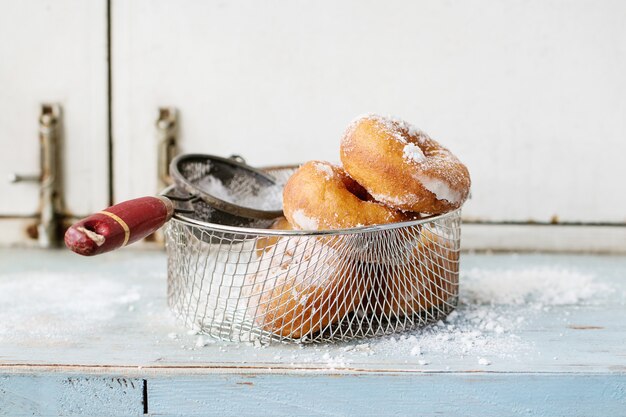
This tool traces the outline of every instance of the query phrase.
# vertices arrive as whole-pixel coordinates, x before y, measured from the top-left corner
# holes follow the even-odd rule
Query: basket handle
[[[174,210],[173,202],[164,196],[157,197],[143,197],[126,201],[112,206],[104,210],[89,216],[72,225],[66,232],[64,240],[67,247],[74,252],[86,256],[93,256],[114,250],[142,239],[160,228],[172,217]]]

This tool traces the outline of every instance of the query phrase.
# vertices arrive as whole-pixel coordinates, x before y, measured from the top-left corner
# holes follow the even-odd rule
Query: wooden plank
[[[626,313],[623,296],[626,291],[626,258],[618,256],[519,255],[463,255],[461,284],[464,294],[476,289],[476,283],[494,287],[493,297],[502,296],[504,289],[498,287],[499,274],[523,280],[535,277],[532,271],[544,271],[546,280],[554,280],[550,286],[537,283],[537,288],[568,292],[570,286],[601,288],[590,298],[560,305],[518,304],[486,306],[481,311],[493,311],[497,320],[522,320],[503,332],[480,330],[480,325],[491,321],[478,321],[475,329],[467,323],[465,331],[481,331],[483,336],[464,338],[443,328],[424,333],[417,331],[410,333],[418,340],[392,343],[389,337],[342,344],[316,346],[278,345],[262,349],[249,344],[211,343],[209,339],[188,333],[169,313],[166,302],[166,259],[164,253],[124,250],[93,258],[83,258],[64,251],[2,250],[0,254],[0,369],[4,372],[33,370],[39,372],[56,368],[66,371],[79,368],[85,373],[98,374],[112,369],[136,377],[159,374],[218,373],[251,370],[258,373],[289,372],[311,369],[320,372],[472,372],[479,370],[497,372],[585,372],[626,373],[626,324],[622,319]],[[473,306],[467,305],[458,310],[461,315],[471,314]],[[421,355],[411,355],[412,345],[421,344]],[[488,360],[490,365],[480,365],[479,358]],[[437,336],[452,338],[443,344]],[[465,343],[484,344],[463,348]],[[474,281],[483,274],[484,281]]]
[[[33,415],[48,416],[58,415],[69,416],[138,416],[144,414],[144,380],[129,378],[122,376],[109,376],[103,377],[61,374],[50,374],[0,375],[0,416],[29,416]]]
[[[479,311],[497,311],[496,323],[522,317],[522,322],[502,333],[485,331],[484,337],[467,339],[472,343],[486,343],[484,347],[462,349],[464,341],[448,331],[446,324],[427,335],[417,331],[411,333],[422,352],[415,356],[409,339],[393,341],[389,337],[357,342],[317,346],[280,345],[261,348],[247,344],[197,342],[201,336],[189,334],[169,315],[165,300],[165,257],[163,253],[125,250],[89,259],[63,251],[1,250],[0,255],[0,385],[0,415],[141,415],[145,410],[151,415],[304,415],[479,415],[484,416],[523,415],[620,416],[626,406],[626,369],[625,324],[626,258],[618,256],[516,255],[463,255],[462,260],[462,283],[474,282],[462,289],[467,297],[479,284],[493,287],[493,297],[475,298],[475,303],[490,301],[494,304]],[[588,288],[594,298],[566,299],[559,305],[524,298],[524,302],[506,304],[507,295],[497,282],[513,278],[521,280],[545,279],[550,283],[536,288],[567,293],[572,288]],[[459,315],[469,315],[474,305],[459,308]],[[474,331],[491,321],[477,321]],[[527,271],[545,271],[541,276]]]
[[[253,373],[198,375],[149,375],[145,380],[106,373],[99,376],[83,376],[75,374],[20,374],[0,375],[0,416],[51,415],[82,416],[144,415],[165,416],[222,416],[226,415],[258,416],[260,412],[274,416],[301,416],[339,415],[346,416],[418,415],[429,416],[444,415],[489,416],[516,415],[621,416],[626,405],[626,374],[602,374],[470,373],[435,373],[407,374],[403,373],[339,374],[302,373],[261,375]]]
[[[626,409],[626,375],[568,375],[510,374],[479,374],[373,375],[362,376],[350,375],[335,376],[321,375],[224,375],[210,378],[194,377],[150,380],[148,386],[148,405],[151,415],[166,416],[222,416],[226,415],[247,416],[269,415],[274,416],[404,416],[411,415],[430,416],[453,415],[492,417],[525,415],[610,416],[623,416]]]

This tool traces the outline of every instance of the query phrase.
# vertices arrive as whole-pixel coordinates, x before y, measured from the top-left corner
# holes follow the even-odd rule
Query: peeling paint
[[[99,234],[84,227],[81,226],[76,228],[79,231],[85,234],[90,239],[99,246],[102,246],[105,242],[106,238],[103,236]]]

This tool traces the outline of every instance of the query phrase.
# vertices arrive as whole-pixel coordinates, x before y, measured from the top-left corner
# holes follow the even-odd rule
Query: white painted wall
[[[7,179],[9,173],[31,174],[40,172],[39,155],[38,121],[41,102],[59,102],[63,109],[64,142],[63,146],[65,198],[68,211],[77,215],[85,215],[106,206],[108,199],[108,173],[106,0],[27,0],[23,1],[3,1],[0,19],[0,216],[23,216],[35,214],[38,209],[39,185],[32,183],[10,184]],[[3,231],[0,235],[0,243],[22,238],[1,222]]]
[[[555,215],[562,221],[626,223],[626,193],[622,184],[626,171],[626,2],[605,0],[445,1],[333,1],[243,0],[221,1],[113,0],[113,79],[115,200],[153,193],[156,187],[156,155],[154,124],[158,105],[175,105],[181,112],[181,149],[225,155],[241,153],[253,164],[274,164],[315,159],[338,160],[338,142],[344,128],[354,116],[368,112],[391,113],[410,120],[452,149],[469,166],[473,179],[473,197],[464,210],[467,218],[494,221],[548,221]]]
[[[252,164],[267,165],[318,159],[337,160],[339,138],[350,119],[365,112],[395,114],[413,122],[452,149],[469,166],[473,177],[473,198],[465,205],[465,218],[492,221],[549,221],[555,214],[561,221],[626,223],[626,193],[622,184],[626,174],[626,29],[626,2],[605,0],[445,1],[372,0],[268,1],[236,0],[222,1],[112,0],[114,187],[116,201],[157,192],[155,122],[157,106],[176,106],[180,111],[180,137],[183,152],[242,153]],[[0,242],[23,239],[24,221],[5,220],[9,217],[34,215],[39,201],[36,184],[9,185],[3,178],[10,172],[31,173],[38,171],[37,118],[41,101],[60,102],[64,110],[65,197],[69,212],[80,216],[103,208],[108,199],[106,0],[30,0],[4,3],[0,21],[0,205]],[[626,249],[626,233],[617,233],[616,245]],[[483,246],[506,247],[483,238]]]

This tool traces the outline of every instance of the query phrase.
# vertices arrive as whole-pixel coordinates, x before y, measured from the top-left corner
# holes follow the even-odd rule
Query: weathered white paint
[[[8,416],[12,417],[23,416],[138,416],[143,415],[144,410],[143,401],[143,380],[126,378],[122,376],[87,376],[79,374],[63,374],[53,373],[33,375],[34,374],[0,375],[0,416]]]
[[[7,218],[5,219],[0,219],[0,229],[3,231],[0,234],[0,246],[36,247],[38,247],[38,241],[28,234],[28,229],[33,227],[37,222],[37,220],[33,218]]]
[[[262,374],[246,371],[225,375],[210,372],[194,376],[182,375],[147,374],[145,380],[133,380],[120,375],[118,369],[103,369],[95,375],[81,374],[76,370],[62,371],[51,375],[21,374],[0,376],[0,393],[4,394],[0,416],[60,415],[83,416],[143,416],[259,416],[259,411],[267,415],[284,417],[329,415],[378,417],[384,415],[415,415],[417,409],[420,416],[460,415],[466,416],[497,417],[505,415],[560,415],[622,417],[626,401],[624,390],[626,379],[625,374],[561,373],[489,373],[477,372],[460,374],[450,373],[376,373],[316,374],[309,372]],[[147,388],[141,396],[141,385]]]
[[[119,200],[156,191],[156,155],[154,124],[158,105],[172,105],[180,108],[181,149],[219,154],[242,153],[252,164],[271,164],[318,159],[338,160],[338,142],[344,128],[353,117],[364,112],[392,113],[412,121],[451,148],[471,169],[474,184],[471,201],[466,204],[465,216],[490,221],[549,221],[555,214],[561,221],[626,222],[626,196],[620,183],[626,176],[624,158],[626,131],[626,3],[612,0],[563,2],[555,0],[499,2],[494,0],[460,1],[273,1],[179,2],[141,0],[130,2],[113,0],[113,14],[115,169],[115,198]]]
[[[463,374],[443,373],[431,374],[426,373],[419,375],[414,374],[358,375],[269,375],[251,376],[245,375],[214,377],[162,378],[148,381],[148,410],[158,415],[179,416],[256,416],[264,414],[280,417],[305,416],[349,416],[368,417],[391,416],[418,416],[431,417],[460,415],[465,416],[494,417],[523,415],[540,416],[572,415],[577,416],[599,415],[621,417],[626,406],[626,376],[622,374],[609,375],[579,374],[495,374],[483,373]]]
[[[176,2],[138,0],[133,2],[113,1],[113,56],[116,201],[156,191],[156,153],[154,123],[157,105],[176,105],[181,111],[181,149],[221,154],[242,153],[256,165],[319,159],[338,160],[337,143],[346,123],[357,114],[372,111],[397,114],[411,120],[449,146],[469,165],[474,178],[473,196],[464,210],[466,218],[491,221],[549,221],[555,214],[560,221],[624,223],[625,194],[619,182],[626,174],[621,155],[624,151],[626,82],[621,75],[626,68],[625,3],[607,0],[592,3],[578,0],[565,4],[554,0],[499,3],[492,0],[437,2],[379,1],[357,2],[294,2],[282,1]],[[0,145],[5,150],[0,161],[0,215],[31,215],[37,210],[37,187],[33,184],[10,185],[1,179],[9,172],[37,172],[38,166],[36,121],[40,101],[59,101],[64,107],[65,133],[65,177],[68,211],[80,215],[103,208],[107,201],[106,88],[106,2],[91,2],[31,0],[6,6],[0,16],[0,35],[7,40],[1,48]],[[479,226],[478,240],[499,249],[520,248],[517,243],[491,235],[495,229]],[[24,231],[0,219],[0,243],[23,241]],[[588,249],[603,250],[607,242],[585,239]],[[570,248],[568,241],[555,239],[550,248]],[[529,228],[526,232],[524,247],[532,247],[534,235]]]
[[[29,0],[3,3],[0,17],[0,85],[0,215],[30,215],[38,212],[39,184],[29,183],[10,184],[7,179],[8,173],[31,174],[40,172],[39,153],[38,120],[41,102],[59,102],[63,112],[63,171],[67,210],[72,213],[83,215],[102,208],[108,201],[108,166],[106,0],[86,1],[76,0]],[[14,240],[4,234],[0,234],[1,241]]]

